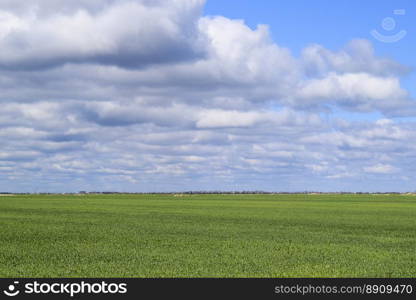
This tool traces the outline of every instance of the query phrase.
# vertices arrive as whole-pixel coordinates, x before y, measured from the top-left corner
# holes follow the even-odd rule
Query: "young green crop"
[[[197,195],[178,197],[171,195],[117,195],[19,195],[0,198],[0,277],[416,277],[416,197],[400,195]]]

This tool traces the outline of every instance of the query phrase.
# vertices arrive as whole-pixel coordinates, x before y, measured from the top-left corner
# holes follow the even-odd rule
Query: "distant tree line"
[[[29,195],[33,194],[52,195],[58,194],[69,195],[82,194],[80,195],[89,194],[113,194],[152,195],[158,195],[162,194],[169,195],[176,195],[183,194],[181,195],[218,194],[268,194],[272,195],[287,194],[355,194],[359,195],[372,194],[381,194],[379,195],[388,194],[415,194],[416,192],[365,192],[329,192],[309,191],[287,192],[280,192],[258,191],[251,191],[195,191],[173,192],[125,192],[103,191],[93,191],[89,192],[85,191],[62,193],[39,192],[35,193],[22,193],[0,192],[0,194],[7,195]]]

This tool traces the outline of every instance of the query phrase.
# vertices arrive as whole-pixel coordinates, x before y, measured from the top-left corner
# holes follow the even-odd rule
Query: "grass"
[[[9,197],[0,197],[0,277],[416,277],[416,197],[399,195],[198,195],[179,197],[167,195],[17,195]]]

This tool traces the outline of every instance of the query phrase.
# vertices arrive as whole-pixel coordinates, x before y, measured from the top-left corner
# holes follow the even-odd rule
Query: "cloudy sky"
[[[415,72],[416,34],[416,4],[412,1],[351,1],[297,0],[291,1],[141,0],[0,0],[0,191],[11,192],[127,191],[134,192],[205,190],[328,191],[415,191],[416,167],[416,77]]]

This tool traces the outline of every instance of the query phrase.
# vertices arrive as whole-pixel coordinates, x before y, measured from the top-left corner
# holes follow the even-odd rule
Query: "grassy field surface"
[[[18,195],[0,198],[0,277],[416,277],[416,197],[400,195],[197,195],[181,197],[170,195]]]

